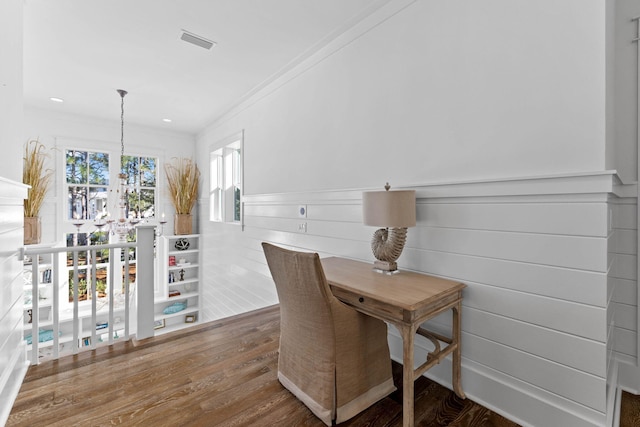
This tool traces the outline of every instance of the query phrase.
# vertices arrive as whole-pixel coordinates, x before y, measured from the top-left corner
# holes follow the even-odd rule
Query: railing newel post
[[[137,339],[142,339],[154,336],[154,251],[155,225],[141,224],[136,227],[137,231],[137,261],[136,286],[137,328],[136,335]]]

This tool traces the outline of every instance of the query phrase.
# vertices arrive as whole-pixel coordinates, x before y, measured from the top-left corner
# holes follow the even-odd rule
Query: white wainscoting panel
[[[9,415],[11,408],[19,390],[28,366],[26,358],[25,343],[22,338],[23,314],[23,289],[22,264],[18,256],[18,250],[23,244],[23,200],[27,194],[27,187],[22,184],[0,179],[0,249],[0,306],[0,425],[4,425]]]
[[[611,197],[609,205],[611,210],[611,230],[612,236],[609,250],[610,266],[609,274],[610,318],[613,337],[611,347],[615,357],[620,361],[637,364],[638,301],[637,282],[638,265],[637,260],[637,210],[635,198],[625,198]]]
[[[471,398],[523,425],[597,426],[606,423],[608,370],[613,352],[635,358],[637,313],[635,278],[635,229],[633,200],[610,198],[614,182],[613,174],[599,173],[578,175],[483,182],[417,186],[417,226],[409,229],[407,245],[399,261],[399,267],[465,282],[462,316],[463,387]],[[276,303],[277,297],[260,245],[263,240],[295,250],[318,252],[322,256],[338,256],[371,262],[370,239],[375,229],[361,224],[361,191],[349,190],[244,196],[244,225],[204,221],[200,223],[204,245],[204,321]],[[450,385],[450,360],[425,374],[444,385]],[[393,358],[402,361],[402,348],[397,331],[390,327],[389,339]],[[428,322],[430,327],[446,333],[452,318],[446,313]],[[298,206],[307,205],[307,217],[298,217]],[[431,343],[423,342],[418,353],[426,354]],[[622,235],[617,231],[627,225],[634,234]],[[209,218],[204,209],[199,217]],[[199,206],[209,206],[206,199]]]

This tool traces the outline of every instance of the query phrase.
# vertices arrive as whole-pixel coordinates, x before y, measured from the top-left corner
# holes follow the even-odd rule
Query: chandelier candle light
[[[374,269],[379,272],[390,274],[397,272],[397,260],[401,254],[406,241],[407,227],[412,227],[416,225],[416,205],[415,190],[389,191],[390,187],[387,182],[384,191],[363,192],[363,221],[365,225],[384,227],[375,231],[371,243],[372,251],[376,259],[374,263]]]

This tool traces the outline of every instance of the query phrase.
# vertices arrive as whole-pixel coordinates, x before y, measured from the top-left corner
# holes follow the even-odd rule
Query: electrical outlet
[[[302,233],[306,233],[307,231],[307,223],[305,222],[303,223],[299,223],[298,226],[298,231]]]

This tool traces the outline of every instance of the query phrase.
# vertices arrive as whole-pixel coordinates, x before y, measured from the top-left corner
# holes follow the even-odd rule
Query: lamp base
[[[397,263],[392,261],[383,261],[378,260],[374,261],[374,271],[387,274],[393,274],[399,272],[397,268]]]

